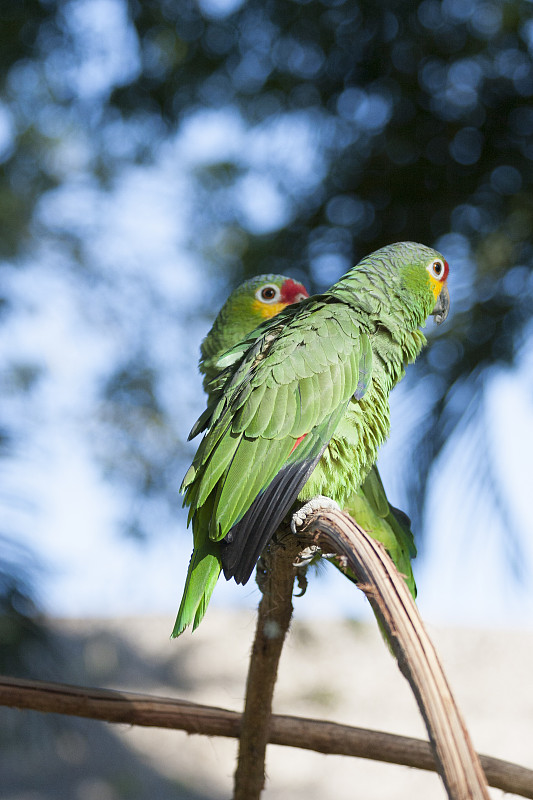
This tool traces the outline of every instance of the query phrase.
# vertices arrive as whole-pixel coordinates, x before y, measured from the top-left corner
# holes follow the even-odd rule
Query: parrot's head
[[[200,370],[207,375],[207,384],[216,371],[219,356],[234,346],[244,337],[264,322],[277,314],[287,306],[301,301],[309,296],[304,285],[288,277],[272,274],[268,274],[249,279],[234,290],[221,309],[210,331],[201,344]]]
[[[290,278],[279,275],[270,274],[255,277],[245,282],[233,293],[228,301],[234,305],[233,314],[241,315],[248,321],[250,330],[256,327],[267,319],[272,318],[288,305],[299,302],[308,297],[308,292],[304,285]]]
[[[408,291],[417,298],[425,313],[433,316],[436,324],[441,324],[447,317],[450,305],[450,298],[447,283],[449,268],[448,263],[442,255],[435,250],[420,245],[416,245],[418,252],[413,259],[407,262],[402,271],[403,282]]]
[[[412,242],[399,242],[380,249],[365,259],[361,263],[372,282],[372,274],[381,276],[385,285],[391,289],[404,306],[412,308],[419,323],[424,323],[428,316],[433,315],[437,324],[442,323],[448,315],[450,300],[447,284],[449,266],[442,254],[424,245]]]

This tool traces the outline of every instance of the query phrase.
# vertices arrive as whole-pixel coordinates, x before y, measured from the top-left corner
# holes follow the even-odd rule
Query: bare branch
[[[175,699],[131,693],[4,677],[0,677],[0,705],[21,709],[29,709],[46,713],[59,713],[108,722],[180,730],[193,734],[238,738],[240,733],[241,713]],[[271,716],[269,743],[306,749],[327,754],[334,754],[388,762],[437,772],[434,756],[429,743],[414,738],[322,721],[285,715]],[[533,771],[512,763],[481,754],[480,759],[490,785],[505,792],[533,799]]]
[[[265,551],[258,566],[257,579],[263,596],[259,605],[254,642],[250,659],[247,679],[245,703],[241,727],[238,760],[235,775],[233,800],[258,800],[264,785],[266,748],[269,740],[270,723],[272,714],[272,701],[281,653],[293,613],[292,598],[296,570],[293,564],[300,548],[297,538],[291,537],[287,542],[287,548],[272,542]]]

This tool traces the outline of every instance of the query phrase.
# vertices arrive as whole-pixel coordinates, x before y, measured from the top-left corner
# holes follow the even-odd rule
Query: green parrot
[[[423,245],[407,242],[387,246],[365,258],[328,291],[288,306],[254,330],[216,360],[215,374],[208,381],[209,405],[191,431],[191,438],[206,431],[181,487],[192,523],[194,548],[173,635],[177,636],[191,623],[195,629],[203,617],[221,569],[227,579],[246,584],[264,547],[296,500],[304,502],[314,498],[322,505],[324,495],[351,512],[370,533],[378,515],[369,501],[361,511],[361,488],[376,459],[377,451],[389,431],[389,393],[404,374],[406,364],[413,362],[426,341],[420,329],[432,313],[437,323],[444,321],[450,304],[446,282],[449,268],[442,255]],[[375,508],[387,501],[378,475],[368,486]],[[293,516],[293,530],[313,508],[313,500]],[[391,509],[391,522],[403,523]]]

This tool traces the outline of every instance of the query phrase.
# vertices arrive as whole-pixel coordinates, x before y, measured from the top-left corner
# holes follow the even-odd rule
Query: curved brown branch
[[[366,534],[351,517],[341,511],[319,510],[310,517],[305,527],[306,532],[315,533],[313,540],[324,552],[337,553],[342,562],[356,577],[388,635],[402,672],[408,681],[416,698],[427,728],[439,771],[451,800],[489,800],[485,776],[462,717],[452,695],[438,657],[405,583],[382,545]]]
[[[240,713],[180,700],[133,693],[73,686],[64,684],[0,677],[0,705],[51,713],[59,713],[108,722],[180,730],[196,734],[237,738],[240,733],[241,717]],[[327,754],[335,754],[370,759],[408,766],[436,772],[435,760],[429,743],[413,738],[328,722],[285,715],[271,715],[269,743],[306,749]],[[509,793],[533,799],[533,770],[482,754],[480,759],[490,785]]]

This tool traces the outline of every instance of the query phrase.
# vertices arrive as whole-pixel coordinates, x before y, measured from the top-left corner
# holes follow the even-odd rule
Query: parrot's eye
[[[267,303],[273,303],[280,300],[281,293],[278,287],[274,284],[268,284],[257,290],[256,294],[256,298],[261,301]]]
[[[435,259],[427,268],[430,274],[435,278],[440,281],[444,281],[447,277],[449,268],[447,262],[440,259]]]
[[[294,302],[298,303],[302,301],[307,298],[308,295],[307,295],[303,293],[298,293],[295,297]]]

